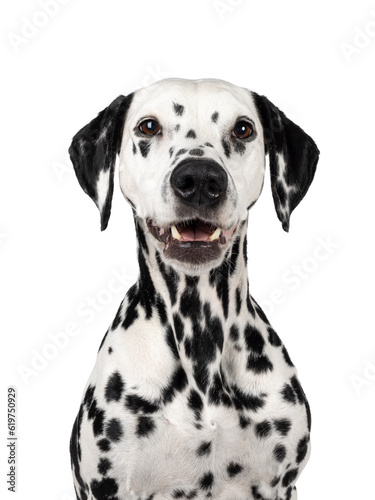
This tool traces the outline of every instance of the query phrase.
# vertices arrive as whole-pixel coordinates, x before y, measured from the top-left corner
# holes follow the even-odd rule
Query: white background
[[[49,14],[43,14],[42,0],[22,0],[2,3],[1,153],[0,218],[1,312],[1,414],[0,423],[1,463],[0,492],[6,491],[7,454],[6,397],[9,384],[18,388],[18,481],[16,499],[74,500],[68,449],[71,428],[87,378],[95,362],[97,348],[128,286],[136,279],[135,239],[130,209],[116,189],[109,229],[100,233],[97,208],[78,186],[66,154],[72,136],[116,97],[165,77],[221,78],[265,95],[313,137],[322,151],[316,177],[305,199],[292,215],[290,234],[284,233],[274,211],[268,179],[260,200],[251,211],[249,229],[249,268],[251,293],[264,307],[272,323],[289,350],[311,404],[313,416],[312,457],[298,482],[299,499],[374,499],[375,391],[374,284],[374,175],[375,3],[363,1],[263,1],[248,0],[131,1],[50,0]],[[93,298],[98,307],[90,306]]]

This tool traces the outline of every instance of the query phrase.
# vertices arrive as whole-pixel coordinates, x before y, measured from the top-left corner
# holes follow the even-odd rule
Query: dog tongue
[[[194,221],[195,222],[188,225],[181,225],[177,228],[181,236],[184,241],[207,241],[211,235],[214,231],[214,228],[209,224],[205,224],[204,222],[200,222]]]

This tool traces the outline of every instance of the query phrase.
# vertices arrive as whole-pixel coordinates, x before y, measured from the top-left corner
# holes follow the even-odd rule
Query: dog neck
[[[237,235],[220,266],[198,276],[188,276],[165,264],[160,254],[151,240],[152,236],[142,222],[135,218],[138,241],[139,278],[137,284],[128,293],[128,306],[124,324],[131,324],[133,316],[137,318],[144,314],[146,320],[157,317],[165,333],[167,342],[177,361],[181,361],[182,365],[188,373],[192,373],[198,388],[204,392],[213,387],[215,377],[222,377],[222,356],[231,357],[230,352],[237,348],[236,344],[243,329],[243,320],[238,324],[239,315],[244,319],[252,317],[252,322],[260,309],[250,296],[248,286],[246,243],[247,221],[242,224]]]

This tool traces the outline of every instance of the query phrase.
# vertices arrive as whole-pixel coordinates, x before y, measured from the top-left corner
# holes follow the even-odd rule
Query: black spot
[[[237,463],[231,462],[227,467],[227,472],[229,476],[230,477],[232,478],[233,477],[240,473],[243,469],[243,466]]]
[[[93,420],[93,431],[95,436],[96,436],[100,435],[103,431],[104,413],[105,412],[97,407],[97,402],[95,398],[93,398],[91,402],[90,406],[88,410],[88,418],[89,420]]]
[[[177,133],[180,129],[180,124],[176,124],[175,129],[175,130]]]
[[[282,343],[279,337],[275,331],[270,327],[268,327],[268,339],[270,344],[275,347],[280,347]]]
[[[266,420],[255,425],[255,432],[257,436],[258,437],[262,439],[266,437],[270,434],[271,430],[271,423],[268,421]]]
[[[207,142],[204,144],[204,145],[208,147],[214,148],[212,147],[214,147],[211,143]]]
[[[135,283],[128,291],[126,295],[128,302],[127,308],[125,313],[125,317],[122,325],[125,330],[129,328],[139,316],[137,308],[140,298],[137,285]]]
[[[185,492],[183,490],[179,489],[175,490],[173,490],[172,495],[172,497],[178,499],[176,498],[181,498],[185,497]]]
[[[145,159],[147,157],[150,150],[151,145],[150,141],[142,140],[140,141],[139,141],[138,145],[140,149],[142,155]]]
[[[209,455],[211,452],[211,446],[212,446],[211,442],[207,441],[209,442],[204,442],[200,445],[196,451],[196,454],[199,456]]]
[[[305,395],[303,390],[296,376],[294,375],[290,380],[292,386],[297,396],[299,403],[302,404],[305,402]]]
[[[100,440],[97,443],[98,446],[101,451],[105,452],[109,451],[111,447],[110,442],[108,439],[104,438]]]
[[[111,462],[107,459],[105,458],[101,458],[98,465],[98,472],[103,475],[106,475],[108,471],[112,466]]]
[[[237,286],[235,294],[236,302],[236,314],[239,315],[241,310],[242,303],[241,294],[241,288]]]
[[[112,354],[113,350],[112,347],[109,347],[108,350],[108,354]]]
[[[265,373],[265,372],[273,370],[273,366],[271,362],[267,356],[265,355],[256,355],[250,354],[248,357],[247,369],[252,371],[257,374]]]
[[[169,152],[170,157],[172,157],[174,150],[174,148],[172,147],[170,147]]]
[[[251,489],[254,499],[259,500],[265,500],[263,496],[259,493],[259,489],[258,486],[253,485]]]
[[[177,296],[177,292],[179,280],[179,277],[172,267],[169,266],[167,267],[162,260],[159,253],[157,251],[156,257],[159,269],[165,282],[167,286],[171,301],[172,305],[176,304]]]
[[[105,390],[105,398],[107,402],[114,401],[119,401],[122,395],[124,388],[124,383],[121,376],[119,372],[115,371],[110,377],[107,383]]]
[[[219,117],[219,113],[216,111],[211,115],[211,119],[213,123],[217,123],[218,117]]]
[[[282,486],[284,487],[288,487],[296,478],[298,474],[298,468],[296,468],[288,471],[283,477],[282,482]]]
[[[309,404],[305,396],[305,402],[306,414],[307,418],[308,430],[311,431],[311,413]]]
[[[284,345],[282,349],[283,356],[285,361],[289,366],[294,367],[294,366],[293,362],[292,362],[287,350]]]
[[[112,418],[112,419],[107,422],[106,427],[106,435],[110,440],[114,442],[118,442],[121,438],[123,435],[123,429],[121,423],[119,419]]]
[[[280,482],[281,476],[275,476],[272,480],[270,484],[271,487],[275,487]]]
[[[132,149],[134,156],[137,152],[137,149],[135,144],[133,141]]]
[[[95,386],[93,386],[89,385],[85,393],[84,400],[83,398],[83,403],[86,407],[87,411],[88,410],[93,400],[94,393],[95,389]]]
[[[188,138],[196,139],[194,138],[196,138],[196,134],[194,130],[192,129],[190,129],[187,133],[185,137]]]
[[[290,402],[288,403],[296,404],[296,397],[292,387],[288,384],[285,384],[282,391],[281,390],[281,394],[284,400]]]
[[[293,489],[291,486],[286,490],[285,496],[285,500],[291,500],[291,497]]]
[[[84,482],[80,472],[81,450],[80,443],[81,427],[83,415],[83,404],[81,404],[79,412],[75,420],[72,431],[70,442],[70,453],[72,466],[74,467],[74,473],[76,477],[79,487],[80,492],[82,492],[81,500],[87,500],[87,494],[85,497],[85,482]]]
[[[253,326],[247,323],[245,329],[244,334],[246,345],[248,350],[252,350],[254,353],[261,354],[264,348],[265,342],[262,336],[258,330]]]
[[[191,353],[192,349],[191,340],[188,338],[186,338],[184,342],[184,348],[186,357],[189,359],[191,358]]]
[[[150,417],[144,416],[140,416],[138,420],[138,423],[136,433],[138,437],[146,437],[154,431],[156,427],[154,420]]]
[[[241,428],[244,429],[248,427],[251,423],[251,420],[249,418],[245,417],[242,415],[240,415],[239,418],[239,423]]]
[[[118,490],[118,486],[114,478],[104,478],[100,481],[93,479],[90,484],[92,493],[97,500],[115,500],[115,496]]]
[[[203,402],[201,397],[197,391],[193,389],[192,389],[189,396],[188,401],[188,406],[194,413],[196,419],[199,420],[201,419],[201,415],[203,408]]]
[[[114,319],[111,326],[111,330],[114,330],[118,327],[122,320],[122,310],[124,301],[122,301]]]
[[[154,413],[158,410],[158,406],[142,397],[135,394],[127,395],[125,405],[133,414],[137,414],[138,412],[149,413]]]
[[[210,387],[208,396],[209,396],[209,404],[219,405],[223,404],[225,406],[230,407],[232,404],[231,398],[229,396],[225,391],[223,386],[224,384],[219,373],[215,373],[214,378],[213,376],[213,381]]]
[[[274,425],[278,433],[283,436],[286,436],[289,432],[291,428],[291,421],[285,418],[284,419],[280,419],[274,420]]]
[[[280,444],[274,448],[273,453],[275,460],[281,463],[285,458],[286,456],[286,449],[284,445]]]
[[[233,244],[230,257],[229,265],[230,275],[233,275],[236,269],[237,265],[238,257],[240,253],[240,239],[236,238]]]
[[[255,310],[252,303],[252,300],[249,293],[247,293],[247,297],[246,302],[248,311],[255,319]]]
[[[230,158],[231,154],[231,151],[230,144],[224,137],[221,142],[222,146],[224,150],[224,153],[227,158]]]
[[[188,381],[186,373],[182,366],[179,366],[176,370],[173,375],[170,383],[162,392],[163,403],[168,403],[172,401],[176,392],[182,392],[188,384]]]
[[[189,500],[190,500],[196,497],[197,495],[197,490],[191,490],[190,492],[186,494],[186,498]]]
[[[216,290],[218,297],[221,301],[223,306],[223,310],[225,318],[229,317],[228,316],[229,304],[229,280],[230,264],[225,260],[221,266],[210,271],[209,277],[209,281],[212,286],[216,286]]]
[[[211,488],[212,488],[214,481],[214,477],[212,473],[213,472],[208,472],[201,477],[199,481],[199,485],[202,490],[208,490]]]
[[[309,436],[307,435],[300,439],[300,440],[297,447],[297,455],[296,460],[297,464],[300,464],[305,458],[308,450]]]
[[[231,389],[233,393],[233,401],[236,409],[241,410],[244,408],[248,410],[255,412],[264,406],[266,401],[265,400],[266,395],[264,394],[261,395],[262,397],[252,395],[252,394],[245,393],[235,385],[231,385]]]
[[[173,102],[173,107],[175,112],[177,116],[182,116],[184,112],[184,108],[185,109],[183,105]]]
[[[156,307],[160,321],[162,325],[165,325],[167,321],[167,315],[165,302],[163,300],[160,295],[158,295],[156,301]]]
[[[177,152],[175,157],[177,158],[177,157],[186,153],[187,151],[188,150],[183,148],[181,149]]]
[[[204,151],[203,150],[199,148],[196,148],[191,150],[190,149],[189,154],[193,156],[198,156],[200,157],[204,155]]]
[[[239,330],[237,326],[236,325],[232,325],[230,329],[229,335],[232,341],[236,342],[239,338]]]

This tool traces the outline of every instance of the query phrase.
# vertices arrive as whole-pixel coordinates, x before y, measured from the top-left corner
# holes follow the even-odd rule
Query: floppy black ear
[[[85,192],[93,199],[100,211],[101,223],[101,230],[104,230],[107,226],[110,215],[113,190],[113,179],[116,156],[119,152],[126,114],[131,102],[133,93],[126,97],[122,95],[118,97],[94,119],[84,127],[73,137],[69,152],[78,181]]]
[[[297,125],[290,120],[274,105],[265,97],[251,92],[263,127],[266,152],[269,156],[272,193],[277,214],[285,231],[289,231],[289,222],[291,213],[305,195],[314,177],[319,156],[319,151],[313,139],[308,135]]]

